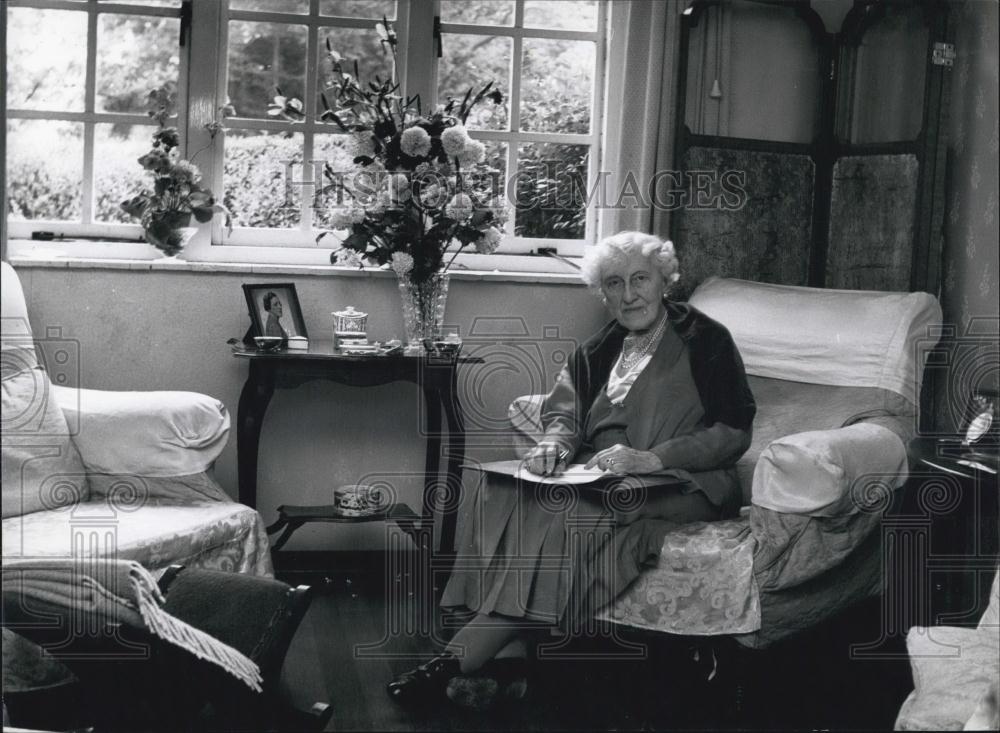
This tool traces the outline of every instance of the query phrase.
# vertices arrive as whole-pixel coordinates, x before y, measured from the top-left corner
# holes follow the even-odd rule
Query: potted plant
[[[202,173],[193,163],[180,157],[178,128],[165,126],[174,111],[174,89],[171,83],[150,92],[148,97],[149,107],[148,114],[158,122],[158,130],[153,134],[151,150],[138,159],[139,164],[153,176],[152,189],[143,191],[119,205],[126,213],[140,220],[146,241],[158,248],[167,256],[176,256],[197,229],[191,225],[191,218],[200,223],[209,222],[217,212],[225,214],[227,227],[231,227],[231,213],[221,204],[216,202],[211,190],[202,185]],[[213,137],[221,127],[210,122],[210,131]]]

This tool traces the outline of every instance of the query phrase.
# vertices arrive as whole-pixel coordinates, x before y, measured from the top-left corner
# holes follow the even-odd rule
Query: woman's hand
[[[545,476],[557,476],[565,470],[566,460],[563,447],[554,443],[540,443],[528,452],[524,459],[526,468],[534,474]]]
[[[641,451],[621,444],[617,444],[595,454],[586,465],[587,469],[595,467],[620,475],[629,474],[646,474],[653,473],[663,470],[664,466],[656,455],[648,451]]]

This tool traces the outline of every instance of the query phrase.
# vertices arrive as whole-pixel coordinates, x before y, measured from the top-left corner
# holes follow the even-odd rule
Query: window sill
[[[90,257],[77,257],[49,252],[24,252],[10,253],[8,261],[16,268],[115,270],[166,272],[224,273],[252,275],[395,278],[394,272],[386,269],[368,267],[364,269],[327,265],[187,261],[181,258],[129,259]],[[536,283],[584,286],[577,272],[508,271],[478,269],[453,269],[449,271],[454,281],[482,281]],[[568,266],[553,260],[544,259],[537,263],[569,270]],[[538,259],[512,256],[519,260]]]

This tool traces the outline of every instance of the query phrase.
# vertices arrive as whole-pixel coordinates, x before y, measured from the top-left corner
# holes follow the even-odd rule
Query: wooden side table
[[[1000,530],[998,526],[998,461],[996,452],[975,452],[963,447],[958,438],[919,437],[910,441],[907,447],[910,465],[910,478],[905,489],[903,510],[907,516],[926,523],[927,541],[912,572],[923,574],[927,582],[926,593],[912,620],[920,625],[975,625],[987,603],[990,586],[1000,560]]]
[[[331,506],[280,506],[278,520],[268,531],[286,530],[274,545],[277,550],[297,528],[308,522],[354,522],[380,520],[396,522],[420,547],[428,540],[432,549],[437,490],[441,484],[442,437],[447,439],[447,460],[444,481],[450,499],[442,511],[439,551],[449,565],[454,556],[455,529],[462,488],[461,477],[465,445],[464,425],[457,387],[457,372],[461,365],[484,363],[483,359],[476,357],[437,359],[425,356],[345,355],[336,351],[332,342],[312,343],[308,351],[290,350],[268,353],[247,349],[234,349],[234,357],[248,361],[248,375],[240,396],[237,418],[239,501],[256,508],[259,439],[267,409],[275,390],[293,388],[312,380],[321,379],[358,387],[377,386],[396,381],[408,381],[420,387],[426,400],[426,435],[427,439],[422,506],[419,513],[404,504],[392,505],[383,514],[358,517],[343,517]],[[442,411],[447,427],[442,428]]]

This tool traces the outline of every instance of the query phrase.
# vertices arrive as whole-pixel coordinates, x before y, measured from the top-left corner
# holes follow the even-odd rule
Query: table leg
[[[237,438],[239,502],[252,508],[256,508],[258,458],[259,443],[262,423],[275,387],[273,370],[251,361],[248,377],[239,399],[237,418]]]
[[[436,495],[440,477],[441,437],[442,432],[441,419],[441,398],[439,388],[425,385],[423,389],[427,419],[425,424],[425,428],[427,436],[424,481],[422,515],[423,519],[429,526],[433,526],[436,503]]]
[[[439,548],[442,555],[450,556],[449,568],[455,552],[455,539],[458,509],[461,505],[463,488],[462,481],[462,465],[465,455],[465,438],[464,421],[457,388],[457,369],[450,373],[446,388],[440,395],[448,427],[447,486],[447,501],[442,510],[442,519]]]

